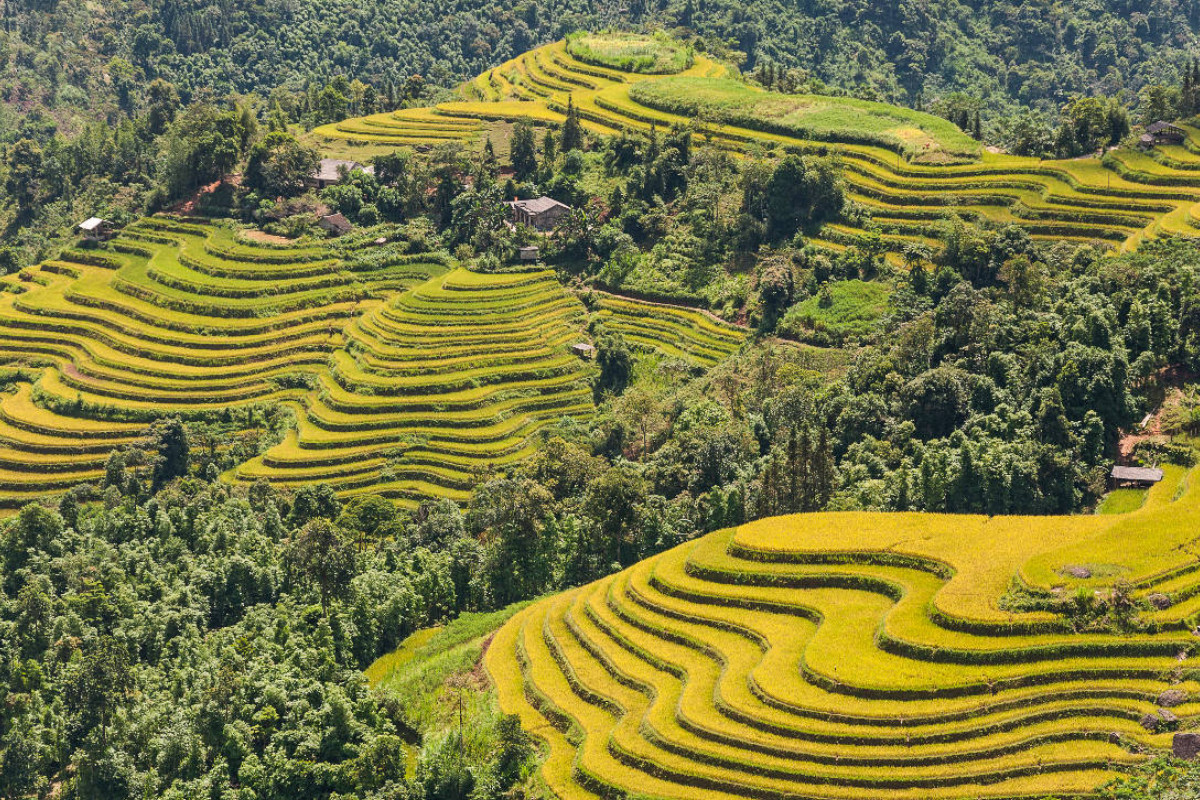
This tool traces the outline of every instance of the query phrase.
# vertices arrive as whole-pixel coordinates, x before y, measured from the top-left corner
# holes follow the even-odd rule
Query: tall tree
[[[535,140],[532,126],[527,120],[521,119],[514,126],[510,149],[510,159],[516,178],[521,181],[526,181],[533,177],[537,170],[538,166]]]
[[[81,738],[89,731],[98,728],[102,747],[107,745],[108,728],[115,710],[134,687],[134,678],[128,651],[122,643],[112,637],[103,637],[84,655],[67,680],[63,693],[65,704],[74,716],[77,734]]]
[[[293,538],[288,551],[289,561],[301,578],[317,588],[320,595],[323,612],[328,615],[329,602],[332,597],[348,588],[356,572],[356,561],[354,547],[340,529],[327,519],[317,518],[308,523]]]
[[[583,132],[578,113],[578,109],[574,106],[572,97],[568,94],[568,106],[561,136],[561,149],[564,153],[583,148]]]
[[[153,487],[155,492],[173,478],[186,476],[188,469],[190,448],[186,428],[177,416],[159,424],[155,432],[156,440],[154,445],[156,453],[153,469]]]

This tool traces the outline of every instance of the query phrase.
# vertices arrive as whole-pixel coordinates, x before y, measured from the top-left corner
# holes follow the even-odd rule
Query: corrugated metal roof
[[[103,218],[95,217],[91,217],[78,225],[81,230],[88,231],[92,231],[101,226],[104,222]]]
[[[1164,121],[1158,121],[1146,127],[1147,133],[1156,134],[1166,131],[1183,134],[1183,130],[1171,124]]]
[[[1116,465],[1112,468],[1111,477],[1116,480],[1120,480],[1146,482],[1157,482],[1162,480],[1164,474],[1161,469],[1153,468],[1133,467]]]

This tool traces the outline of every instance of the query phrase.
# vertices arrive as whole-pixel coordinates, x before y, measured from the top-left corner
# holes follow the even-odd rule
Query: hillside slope
[[[905,514],[833,513],[773,518],[710,534],[598,582],[533,604],[501,629],[485,659],[504,708],[549,746],[542,776],[561,798],[588,798],[624,792],[662,798],[1001,798],[1080,795],[1093,791],[1117,769],[1171,744],[1171,730],[1200,714],[1193,629],[1200,614],[1197,542],[1200,496],[1194,477],[1175,469],[1153,492],[1145,508],[1128,515],[1036,518]]]
[[[586,124],[598,133],[662,130],[678,125],[695,125],[703,137],[728,150],[741,151],[752,145],[778,146],[805,152],[835,152],[841,159],[850,197],[870,211],[893,251],[913,241],[934,242],[945,234],[945,222],[955,216],[992,225],[1018,224],[1040,239],[1106,242],[1129,250],[1147,237],[1167,233],[1198,234],[1200,223],[1200,131],[1187,127],[1187,143],[1147,153],[1121,150],[1098,159],[1044,160],[985,152],[954,126],[939,118],[909,110],[837,98],[788,95],[757,89],[729,80],[726,67],[699,54],[687,68],[674,74],[638,74],[585,62],[573,55],[564,41],[533,50],[479,76],[462,89],[472,100],[442,103],[431,109],[406,110],[322,126],[313,133],[330,140],[392,144],[464,139],[464,121],[528,119],[558,125],[571,104]],[[841,225],[826,225],[820,236],[837,244],[857,243],[863,231]]]

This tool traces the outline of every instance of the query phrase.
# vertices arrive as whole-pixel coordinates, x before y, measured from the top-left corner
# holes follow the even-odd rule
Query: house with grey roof
[[[334,213],[322,216],[318,220],[318,226],[327,232],[334,236],[340,236],[352,230],[354,226],[342,213]]]
[[[1117,465],[1112,468],[1109,479],[1110,488],[1149,488],[1163,479],[1164,475],[1163,469]]]
[[[507,203],[510,209],[510,216],[514,224],[522,224],[543,231],[553,229],[563,217],[570,213],[571,207],[547,196],[524,200],[514,200]]]
[[[114,230],[112,224],[107,220],[97,217],[91,217],[81,223],[77,226],[82,235],[84,240],[90,242],[101,242],[111,238],[114,234]]]

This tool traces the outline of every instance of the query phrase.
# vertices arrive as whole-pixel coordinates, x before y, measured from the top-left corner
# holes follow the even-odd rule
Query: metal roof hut
[[[1186,138],[1186,134],[1183,129],[1164,121],[1157,121],[1147,126],[1146,130],[1146,134],[1152,137],[1153,144],[1182,144]]]
[[[1137,467],[1117,465],[1112,468],[1109,478],[1110,488],[1148,488],[1162,480],[1164,475],[1163,470],[1156,468]]]
[[[345,177],[355,170],[360,170],[367,174],[374,174],[374,166],[365,166],[356,161],[340,159],[325,158],[320,160],[317,169],[308,176],[308,183],[318,189],[323,189],[328,186],[341,183]]]
[[[77,226],[82,233],[84,240],[92,242],[101,242],[110,238],[113,234],[113,228],[111,223],[103,218],[95,217],[91,217],[86,220]]]

